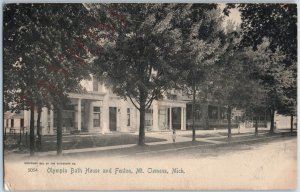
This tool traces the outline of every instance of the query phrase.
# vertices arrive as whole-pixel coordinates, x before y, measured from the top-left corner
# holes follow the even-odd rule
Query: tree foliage
[[[78,43],[77,38],[83,23],[79,16],[84,14],[85,10],[82,5],[78,4],[71,5],[51,4],[7,4],[4,9],[4,93],[4,98],[5,106],[10,110],[22,110],[46,107],[51,108],[53,105],[56,109],[63,106],[68,100],[68,93],[80,90],[79,84],[80,80],[88,75],[88,63],[80,56],[87,51],[78,48],[75,52],[73,48]],[[31,121],[30,129],[31,137],[31,151],[33,150],[34,138],[34,129],[33,121]],[[33,114],[30,118],[34,118]]]
[[[251,58],[256,59],[255,64],[253,68],[257,70],[254,74],[255,77],[259,79],[261,84],[267,92],[267,107],[270,111],[271,117],[271,133],[274,128],[274,122],[273,122],[275,110],[283,114],[295,114],[296,99],[297,85],[296,87],[297,69],[297,8],[296,4],[227,4],[227,6],[224,10],[225,15],[229,13],[231,8],[238,8],[241,14],[241,25],[242,39],[239,47],[252,47],[253,50]]]
[[[221,11],[213,4],[209,7],[202,7],[199,12],[199,5],[186,5],[185,7],[181,7],[176,10],[176,14],[173,21],[173,25],[180,33],[179,50],[176,55],[176,66],[180,73],[178,77],[177,83],[181,89],[185,90],[188,95],[192,95],[192,114],[193,120],[192,124],[193,136],[193,141],[195,141],[195,120],[194,115],[196,98],[199,92],[203,92],[206,87],[207,83],[209,83],[210,69],[220,58],[225,51],[228,44],[225,43],[225,32],[222,26],[223,18],[221,15]]]

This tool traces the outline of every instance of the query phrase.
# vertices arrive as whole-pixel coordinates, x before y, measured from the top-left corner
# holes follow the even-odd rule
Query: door
[[[109,127],[110,131],[116,131],[117,129],[117,108],[115,107],[109,107]]]
[[[180,130],[181,128],[181,108],[179,107],[172,107],[171,110],[172,108],[171,112],[173,113],[171,113],[172,129],[175,129]],[[168,108],[167,113],[168,111],[167,118],[167,122],[169,128],[170,120],[170,108]]]
[[[173,108],[172,109],[172,125],[173,129],[175,129],[180,130],[181,128],[181,108],[179,107],[175,107]]]

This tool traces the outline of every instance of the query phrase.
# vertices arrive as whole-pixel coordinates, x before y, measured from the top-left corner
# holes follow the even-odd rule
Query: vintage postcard
[[[59,4],[25,3],[3,4],[3,113],[4,179],[4,187],[6,191],[23,190],[255,190],[285,190],[297,188],[297,4],[281,4],[167,3],[104,3],[64,3]]]

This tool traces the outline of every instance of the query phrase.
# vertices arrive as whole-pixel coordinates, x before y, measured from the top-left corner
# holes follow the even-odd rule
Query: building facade
[[[63,133],[74,133],[83,132],[98,133],[121,132],[134,132],[138,131],[140,123],[139,120],[139,112],[130,101],[126,101],[115,94],[96,79],[92,77],[92,80],[84,80],[80,83],[85,89],[84,93],[70,93],[69,95],[70,101],[63,110]],[[155,100],[145,114],[145,125],[146,131],[160,131],[176,129],[186,130],[186,101],[165,98],[165,99],[159,101]],[[15,133],[23,130],[24,129],[28,131],[30,120],[30,111],[23,111],[19,114],[7,112],[4,115],[4,124],[5,132]],[[41,117],[42,135],[51,135],[56,133],[56,115],[55,111],[43,107]],[[35,113],[35,119],[38,116]],[[36,125],[36,119],[35,120],[35,127]]]

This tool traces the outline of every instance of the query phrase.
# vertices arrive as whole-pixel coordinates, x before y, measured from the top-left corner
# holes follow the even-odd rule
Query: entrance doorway
[[[117,108],[115,107],[109,107],[109,127],[110,131],[116,131],[117,129]]]
[[[181,108],[179,107],[173,107],[172,110],[172,128],[178,130],[182,129],[181,128]],[[170,108],[168,108],[168,125],[169,127],[170,117]]]

